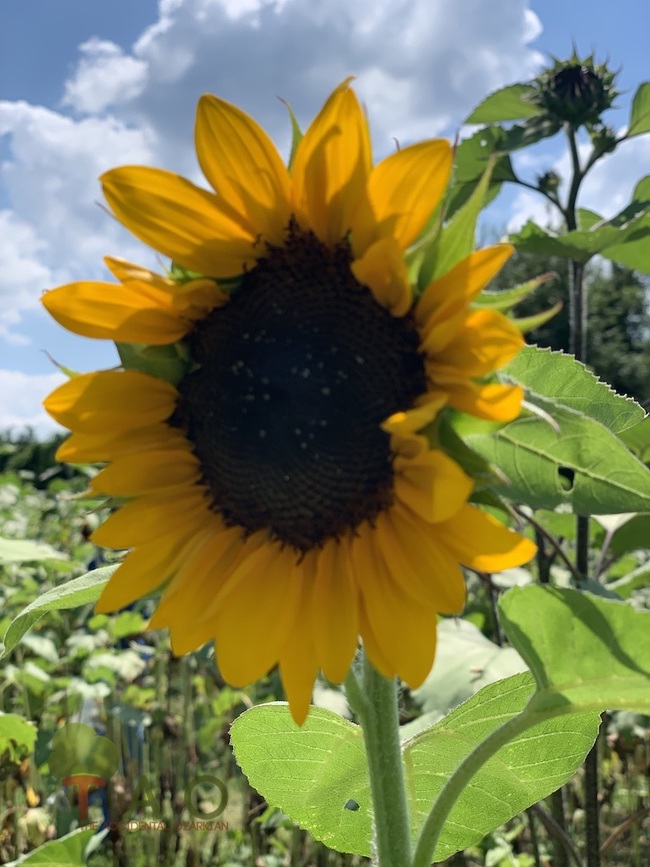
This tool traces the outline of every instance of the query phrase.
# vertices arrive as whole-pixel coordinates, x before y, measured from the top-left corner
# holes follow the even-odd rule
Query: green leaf
[[[231,728],[231,740],[237,761],[253,786],[265,796],[269,803],[280,808],[296,822],[329,846],[339,851],[369,854],[372,816],[370,793],[363,738],[361,728],[329,711],[313,707],[302,727],[295,725],[285,704],[276,703],[252,708],[238,717]],[[360,805],[358,810],[344,809],[350,799]]]
[[[559,235],[554,232],[542,228],[529,219],[518,232],[509,235],[510,242],[520,251],[542,256],[557,256],[563,258],[572,258],[580,262],[586,262],[593,254],[590,250],[572,240],[575,235],[589,235],[589,232],[571,232]]]
[[[461,141],[456,151],[454,162],[453,185],[462,185],[472,182],[478,182],[485,172],[491,157],[496,153],[500,154],[500,146],[503,136],[503,130],[497,127],[490,127],[478,131],[470,137]],[[510,158],[507,154],[502,154],[496,159],[491,176],[491,183],[517,180],[511,163]]]
[[[556,256],[573,259],[584,264],[594,255],[600,254],[630,268],[650,273],[650,246],[648,242],[650,234],[650,214],[647,203],[635,202],[609,221],[587,231],[573,231],[561,234],[541,228],[531,221],[527,222],[520,231],[509,236],[510,241],[521,251],[539,255]]]
[[[650,82],[644,82],[638,87],[633,99],[628,130],[626,136],[628,138],[645,133],[650,131]]]
[[[620,436],[623,441],[635,454],[642,462],[646,463],[650,462],[650,416],[647,416],[632,427],[625,430]]]
[[[24,609],[10,624],[4,639],[4,648],[0,645],[0,658],[13,649],[27,631],[49,611],[72,609],[97,601],[104,587],[117,566],[110,565],[94,570],[45,592]]]
[[[628,552],[636,550],[647,549],[650,538],[650,514],[643,514],[633,517],[627,521],[614,533],[608,549],[619,557]]]
[[[327,711],[312,708],[305,724],[299,728],[293,721],[285,704],[256,706],[239,717],[232,726],[231,739],[237,760],[255,788],[312,835],[338,851],[369,855],[371,847],[372,809],[361,728]],[[545,721],[503,748],[476,776],[463,793],[443,833],[435,854],[438,861],[480,840],[482,836],[560,786],[571,777],[595,740],[599,725],[599,715],[591,713],[553,721]],[[533,678],[527,672],[488,685],[436,725],[404,743],[404,761],[414,836],[445,781],[479,741],[523,710],[533,691]],[[359,805],[359,810],[345,809],[350,800]]]
[[[581,231],[588,231],[596,224],[604,221],[604,218],[599,214],[588,209],[578,208],[576,213],[578,228]]]
[[[0,537],[0,563],[38,562],[56,559],[62,561],[70,560],[67,555],[58,551],[46,543],[25,539],[16,539]]]
[[[534,92],[534,88],[528,84],[514,84],[496,91],[491,94],[478,105],[468,117],[464,123],[472,124],[476,123],[481,124],[523,119],[540,114],[541,109],[528,99]]]
[[[549,795],[572,777],[596,739],[600,721],[597,713],[576,713],[569,717],[541,720],[500,749],[472,778],[451,811],[436,848],[434,861],[438,862],[479,841],[483,836],[532,804]],[[432,728],[415,736],[404,748],[408,790],[414,786],[416,793],[414,808],[418,825],[422,824],[445,782],[475,747],[503,724],[517,717],[524,709],[534,690],[534,683],[530,673],[521,673],[487,686]]]
[[[622,602],[607,600],[581,591],[532,585],[522,588],[514,588],[502,597],[499,607],[503,627],[511,643],[526,661],[536,681],[537,691],[526,712],[545,715],[573,713],[577,711],[630,710],[641,713],[650,713],[650,612],[638,611]]]
[[[126,610],[119,613],[115,619],[110,625],[110,632],[114,640],[120,639],[142,633],[147,628],[147,621],[139,612],[131,610]]]
[[[563,503],[571,504],[574,513],[586,515],[650,510],[650,471],[634,457],[617,437],[599,422],[566,407],[538,398],[536,403],[557,421],[561,431],[560,436],[543,420],[533,416],[516,420],[493,432],[478,433],[475,421],[466,435],[468,445],[498,467],[510,481],[509,487],[494,486],[504,496],[537,508],[552,509]]]
[[[37,733],[35,725],[31,722],[15,714],[0,712],[0,768],[4,759],[15,763],[19,763],[33,752]]]
[[[491,159],[478,185],[468,201],[451,219],[438,234],[435,241],[425,254],[418,276],[418,287],[421,291],[433,280],[445,274],[472,252],[477,220],[484,203],[485,195],[489,186],[495,160]]]
[[[56,840],[50,841],[34,850],[16,861],[12,862],[6,867],[22,867],[26,865],[30,867],[82,867],[86,864],[85,853],[86,848],[90,843],[95,831],[91,828],[86,829],[78,829]]]
[[[607,589],[613,591],[622,599],[629,599],[635,590],[648,587],[650,583],[650,560],[623,577],[606,585]]]
[[[592,373],[572,356],[534,346],[526,346],[502,369],[501,374],[507,379],[518,382],[524,386],[530,400],[534,402],[539,398],[548,398],[561,405],[589,416],[618,434],[640,423],[645,415],[642,407],[632,399],[619,395]]]

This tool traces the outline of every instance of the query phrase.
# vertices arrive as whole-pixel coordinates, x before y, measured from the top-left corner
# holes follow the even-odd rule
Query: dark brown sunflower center
[[[284,247],[273,247],[245,277],[227,305],[210,313],[194,330],[188,342],[198,368],[181,380],[179,416],[202,464],[203,478],[213,497],[213,505],[229,524],[241,526],[247,533],[266,528],[276,539],[303,553],[356,527],[388,506],[392,498],[392,464],[388,437],[380,428],[381,421],[394,412],[408,408],[425,387],[425,374],[412,315],[396,318],[374,300],[369,290],[357,282],[350,271],[351,256],[347,243],[329,250],[312,235],[290,227]]]

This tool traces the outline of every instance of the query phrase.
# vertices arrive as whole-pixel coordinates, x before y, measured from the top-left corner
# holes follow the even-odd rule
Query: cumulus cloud
[[[64,105],[70,105],[78,111],[91,114],[99,113],[114,102],[133,99],[141,93],[146,83],[147,65],[144,61],[125,54],[121,48],[113,42],[92,38],[78,47],[82,57],[72,78],[65,83]]]
[[[140,246],[98,206],[100,194],[97,175],[119,162],[147,162],[152,159],[154,134],[142,129],[132,129],[114,117],[74,120],[52,110],[22,102],[0,101],[0,135],[8,138],[10,155],[0,166],[0,187],[8,206],[0,212],[0,236],[3,242],[0,257],[0,297],[3,306],[0,315],[0,333],[14,342],[26,342],[18,327],[24,312],[35,307],[43,289],[83,276],[90,278],[103,274],[102,256],[111,251],[142,258]]]
[[[78,112],[89,111],[95,106],[109,107],[135,122],[148,124],[160,133],[160,153],[175,170],[186,170],[187,148],[197,98],[205,91],[215,92],[252,112],[280,143],[287,144],[287,116],[273,97],[277,94],[289,100],[300,119],[308,120],[334,85],[352,73],[358,76],[357,88],[368,107],[379,152],[392,149],[392,136],[404,141],[440,133],[447,125],[456,125],[489,90],[534,72],[542,58],[528,44],[540,31],[539,21],[524,0],[495,0],[489,5],[470,0],[399,0],[358,0],[353,5],[344,0],[160,0],[159,20],[143,33],[128,56],[106,47],[97,55],[97,42],[87,48],[65,97]],[[115,81],[105,82],[101,70],[109,63],[120,69]]]
[[[200,180],[192,140],[196,101],[202,92],[212,91],[244,107],[268,129],[280,147],[288,147],[289,127],[285,109],[274,96],[286,97],[304,124],[311,118],[333,86],[352,73],[358,76],[356,88],[368,107],[378,157],[393,149],[393,136],[401,142],[453,130],[487,91],[532,73],[541,58],[528,45],[541,29],[526,0],[496,0],[488,6],[475,0],[365,0],[233,0],[160,0],[158,18],[128,50],[102,38],[101,33],[83,43],[69,81],[62,82],[62,103],[56,109],[19,102],[0,102],[0,130],[9,154],[0,167],[3,243],[0,295],[3,302],[0,333],[18,343],[27,340],[20,330],[21,314],[33,307],[45,287],[70,280],[105,276],[101,258],[109,252],[155,266],[155,259],[98,207],[100,192],[96,176],[111,166],[127,163],[160,165]]]
[[[20,430],[31,426],[39,435],[48,435],[63,429],[45,413],[41,405],[43,400],[53,389],[64,381],[65,377],[60,373],[30,375],[16,370],[0,369],[0,427],[4,430],[11,428]]]

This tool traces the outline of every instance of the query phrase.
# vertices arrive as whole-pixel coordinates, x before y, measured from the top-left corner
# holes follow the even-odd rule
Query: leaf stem
[[[509,720],[481,743],[468,755],[446,782],[434,804],[422,828],[413,858],[412,867],[427,867],[431,864],[437,843],[446,821],[456,802],[471,779],[489,759],[497,753],[499,749],[536,723],[524,712]]]
[[[373,863],[379,867],[411,867],[411,837],[409,816],[404,779],[399,730],[397,683],[395,679],[388,679],[379,674],[371,664],[364,651],[362,661],[362,684],[352,685],[353,674],[349,675],[346,684],[348,697],[361,723],[365,743],[374,812],[373,847]]]

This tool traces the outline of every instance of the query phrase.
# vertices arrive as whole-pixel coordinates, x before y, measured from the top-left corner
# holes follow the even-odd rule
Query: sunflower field
[[[627,206],[610,220],[579,205],[582,185],[599,158],[650,130],[650,83],[639,85],[625,132],[617,134],[602,119],[616,99],[616,75],[604,64],[575,56],[489,96],[466,119],[478,131],[454,145],[440,138],[417,142],[374,161],[367,118],[349,79],[336,86],[304,132],[289,108],[293,139],[286,164],[262,126],[236,106],[211,94],[200,97],[194,145],[209,190],[164,169],[126,164],[100,178],[111,215],[166,260],[159,272],[107,255],[111,282],[83,280],[47,290],[41,301],[50,315],[71,333],[115,343],[119,364],[105,371],[70,371],[43,404],[69,435],[48,443],[6,434],[0,456],[0,638],[0,863],[34,865],[361,865],[424,867],[428,864],[643,867],[650,858],[650,582],[650,427],[642,403],[614,390],[588,367],[590,270],[594,256],[642,275],[650,273],[650,176],[641,177]],[[531,187],[556,211],[552,228],[529,223],[499,242],[474,248],[481,211],[507,185]],[[539,300],[557,274],[547,271],[504,288],[497,275],[526,255],[561,261],[567,277],[568,354],[541,347],[532,339],[563,307]],[[514,153],[553,136],[563,136],[571,169],[564,187],[548,174],[526,181],[513,168]]]

